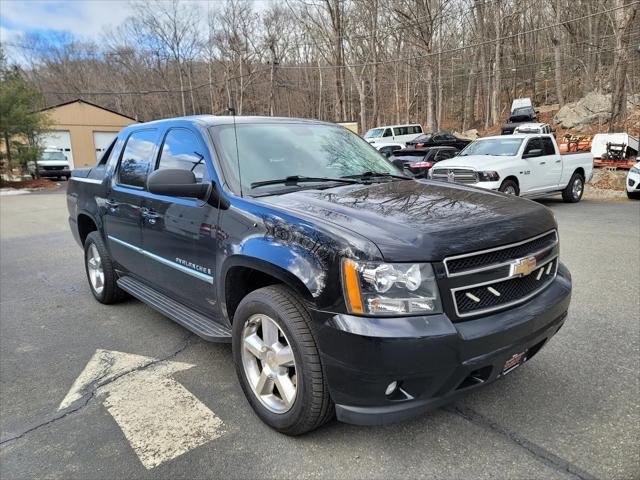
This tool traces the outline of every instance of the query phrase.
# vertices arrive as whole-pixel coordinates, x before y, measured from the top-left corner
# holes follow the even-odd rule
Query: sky
[[[81,39],[96,40],[104,30],[108,30],[122,23],[131,13],[131,8],[129,2],[125,0],[66,0],[62,1],[44,0],[0,0],[0,35],[2,42],[10,42],[23,33],[39,33],[45,35],[56,33],[63,33],[70,34]]]

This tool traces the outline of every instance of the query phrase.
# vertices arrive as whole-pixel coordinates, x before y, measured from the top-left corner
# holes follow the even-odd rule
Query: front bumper
[[[452,323],[445,314],[420,317],[392,318],[367,318],[313,311],[319,348],[332,399],[336,403],[337,420],[360,425],[381,425],[407,419],[451,401],[457,397],[499,378],[506,361],[516,353],[527,352],[527,360],[534,356],[561,327],[566,317],[571,295],[571,278],[567,269],[561,263],[556,279],[549,287],[529,301],[517,307],[468,321]],[[384,390],[392,381],[397,381],[400,388],[388,397]]]
[[[627,191],[631,193],[631,192],[635,192],[640,191],[640,174],[632,173],[630,172],[628,175],[626,185]]]
[[[69,169],[51,170],[39,169],[37,174],[41,177],[45,178],[54,177],[61,177],[65,176],[67,177],[71,175],[71,170]]]

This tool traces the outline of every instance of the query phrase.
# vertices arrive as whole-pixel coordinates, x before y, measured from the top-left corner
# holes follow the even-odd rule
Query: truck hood
[[[510,156],[477,155],[469,155],[467,156],[459,156],[446,160],[441,161],[434,165],[434,168],[470,168],[474,170],[498,170],[507,162],[517,157]]]
[[[448,256],[489,248],[520,241],[557,227],[550,209],[531,201],[463,185],[414,180],[389,182],[370,185],[350,185],[323,190],[303,190],[286,194],[264,197],[259,200],[279,209],[319,223],[338,225],[373,242],[378,248],[386,261],[438,261]]]

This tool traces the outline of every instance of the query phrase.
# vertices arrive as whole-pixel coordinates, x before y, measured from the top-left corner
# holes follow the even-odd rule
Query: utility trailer
[[[614,167],[626,169],[633,167],[637,160],[639,147],[639,139],[626,133],[594,134],[591,146],[591,151],[594,157],[594,166],[599,167]]]

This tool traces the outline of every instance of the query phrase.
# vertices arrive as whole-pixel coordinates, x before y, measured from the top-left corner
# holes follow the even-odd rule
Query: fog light
[[[390,395],[395,391],[398,385],[398,382],[396,381],[392,381],[387,387],[385,391],[385,395],[389,396]]]

